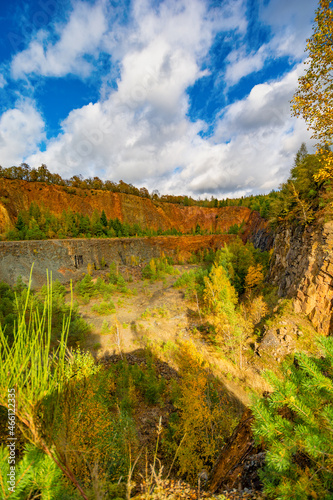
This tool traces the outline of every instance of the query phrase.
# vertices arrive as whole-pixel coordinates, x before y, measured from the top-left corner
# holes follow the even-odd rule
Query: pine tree
[[[19,212],[17,221],[15,226],[18,231],[22,231],[23,232],[26,228],[25,221],[24,223],[23,217],[21,212]]]
[[[265,376],[274,390],[268,398],[255,398],[252,408],[255,418],[254,431],[257,441],[263,442],[267,450],[265,467],[261,473],[265,493],[271,498],[283,500],[313,498],[328,500],[333,498],[333,338],[319,338],[318,343],[323,355],[319,358],[310,357],[303,353],[297,354],[294,362],[288,361],[282,366],[282,378],[267,370]]]
[[[103,226],[103,227],[107,227],[108,223],[108,221],[104,210],[103,208],[101,215],[100,220]]]

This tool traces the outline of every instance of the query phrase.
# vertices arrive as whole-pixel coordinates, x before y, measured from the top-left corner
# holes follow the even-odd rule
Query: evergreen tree
[[[200,234],[202,233],[200,225],[197,223],[195,229],[195,234]]]
[[[254,431],[257,441],[262,442],[267,450],[266,464],[261,474],[265,492],[269,498],[285,500],[300,500],[316,498],[323,500],[333,499],[333,339],[329,337],[317,340],[323,355],[318,358],[310,357],[303,353],[297,354],[294,362],[289,360],[282,366],[282,378],[269,371],[264,375],[274,390],[268,398],[255,398],[252,410],[255,416]]]
[[[89,234],[90,232],[90,220],[88,216],[83,216],[85,215],[80,214],[79,219],[79,233],[85,235],[85,236]]]
[[[108,223],[106,215],[104,210],[103,208],[101,215],[100,220],[103,226],[103,227],[107,227]]]
[[[101,218],[97,210],[95,209],[92,216],[91,221],[91,234],[98,237],[103,236],[104,232],[104,229],[101,220]]]
[[[26,226],[21,212],[19,212],[17,221],[15,226],[16,228],[19,232],[23,232],[26,228]]]

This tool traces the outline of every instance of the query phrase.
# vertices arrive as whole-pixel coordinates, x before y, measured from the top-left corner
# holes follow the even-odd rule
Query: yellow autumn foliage
[[[67,388],[68,393],[66,398],[62,401],[60,418],[63,423],[62,436],[64,448],[64,452],[66,456],[67,462],[74,473],[85,485],[89,485],[91,481],[93,468],[98,467],[100,480],[105,478],[107,463],[109,458],[108,453],[108,440],[104,440],[102,437],[112,432],[112,422],[106,407],[96,397],[96,380],[90,378],[81,381]]]
[[[301,76],[298,81],[298,89],[295,94],[292,101],[292,108],[294,116],[302,116],[313,131],[312,137],[318,140],[318,148],[317,153],[323,166],[315,176],[315,180],[318,182],[327,180],[333,177],[333,154],[328,150],[324,150],[319,146],[323,144],[332,145],[333,139],[333,87],[332,83],[333,65],[333,12],[330,6],[330,0],[319,0],[319,5],[316,12],[315,23],[312,36],[308,39],[306,48],[309,56],[305,64],[308,66],[305,75]]]
[[[263,283],[263,279],[264,281],[263,267],[260,263],[256,265],[251,265],[248,270],[247,274],[245,278],[245,282],[246,290],[249,291]]]
[[[182,444],[178,452],[178,461],[181,474],[186,474],[188,480],[196,481],[198,475],[206,465],[212,461],[223,442],[225,437],[230,433],[235,422],[235,412],[225,395],[218,391],[216,383],[209,371],[209,366],[200,353],[193,342],[189,341],[181,344],[177,358],[177,362],[181,376],[180,389],[181,394],[177,402],[180,416],[177,425],[176,436],[179,440],[183,438]]]

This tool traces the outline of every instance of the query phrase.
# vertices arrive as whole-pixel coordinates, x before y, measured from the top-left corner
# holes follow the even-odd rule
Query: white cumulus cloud
[[[33,101],[29,100],[20,100],[13,109],[8,110],[0,117],[0,151],[1,165],[5,167],[20,164],[26,156],[30,155],[38,149],[38,144],[45,138],[44,127],[44,122]]]
[[[89,75],[93,69],[93,65],[85,59],[84,55],[91,54],[96,54],[96,52],[107,26],[103,3],[99,2],[94,5],[78,1],[75,5],[67,24],[55,27],[59,40],[54,43],[50,42],[47,31],[40,30],[34,39],[29,44],[28,48],[17,54],[13,59],[11,65],[11,71],[12,75],[15,79],[22,78],[30,74],[36,74],[46,76],[55,76],[59,77],[72,73],[83,77]]]
[[[166,193],[190,194],[196,196],[231,196],[270,191],[286,178],[296,152],[303,141],[308,142],[310,136],[303,121],[291,118],[289,102],[297,86],[297,79],[303,69],[301,65],[279,79],[254,86],[251,92],[220,111],[211,137],[202,137],[201,132],[207,129],[207,123],[190,118],[188,88],[210,73],[201,69],[207,60],[217,33],[223,33],[228,40],[234,31],[242,38],[247,28],[244,0],[224,1],[219,9],[208,10],[208,3],[203,0],[164,0],[157,5],[148,0],[134,0],[127,23],[112,22],[112,13],[102,1],[92,4],[76,2],[68,22],[58,28],[59,40],[53,44],[46,32],[40,31],[26,50],[18,54],[12,61],[12,73],[17,79],[32,73],[48,76],[62,76],[70,72],[84,77],[93,70],[93,61],[88,62],[85,56],[98,54],[101,50],[109,54],[117,66],[117,84],[109,87],[106,74],[101,100],[71,111],[61,124],[61,132],[47,141],[45,152],[36,147],[43,136],[43,120],[32,102],[19,103],[15,109],[8,110],[1,118],[3,140],[0,144],[2,163],[21,163],[23,156],[32,167],[45,163],[52,172],[57,172],[66,178],[78,173],[86,177],[97,175],[103,179],[122,180]],[[272,28],[273,43],[268,42],[257,51],[248,52],[244,43],[229,54],[225,76],[227,86],[233,86],[243,77],[262,68],[268,58],[278,50],[288,52],[277,43],[280,31],[274,20],[274,8],[278,0],[272,0],[259,11]],[[298,2],[290,0],[293,6]]]

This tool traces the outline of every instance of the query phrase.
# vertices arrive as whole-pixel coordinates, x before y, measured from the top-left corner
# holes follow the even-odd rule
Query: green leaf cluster
[[[252,408],[255,420],[253,429],[257,442],[262,442],[267,450],[265,466],[261,473],[265,493],[271,498],[285,500],[293,499],[318,498],[325,500],[332,499],[333,493],[333,339],[329,337],[317,340],[323,354],[320,358],[310,357],[303,353],[297,354],[294,361],[289,360],[283,364],[281,376],[277,376],[273,372],[267,371],[265,376],[274,390],[268,398],[255,398]]]
[[[291,170],[290,175],[287,181],[281,185],[276,197],[271,204],[270,211],[270,222],[275,225],[283,221],[296,221],[304,225],[312,222],[315,217],[315,213],[324,202],[320,197],[321,193],[322,183],[315,181],[315,176],[320,168],[320,163],[319,158],[315,155],[308,154],[304,142],[296,155],[294,167]]]

